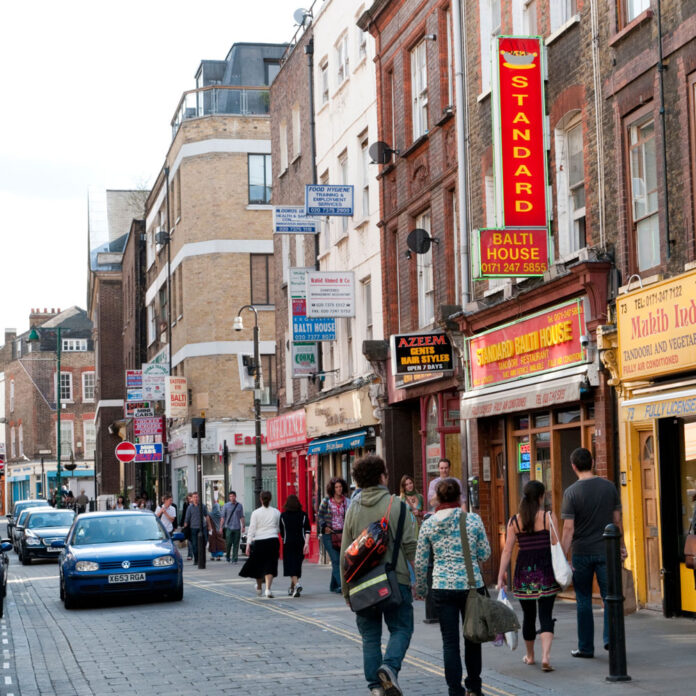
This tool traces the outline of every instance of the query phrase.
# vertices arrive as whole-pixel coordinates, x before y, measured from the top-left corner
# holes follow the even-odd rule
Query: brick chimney
[[[61,310],[53,308],[50,309],[44,308],[42,312],[40,308],[33,308],[30,310],[29,321],[30,326],[39,326],[59,314]]]
[[[6,328],[4,331],[4,345],[6,346],[12,343],[16,337],[17,332],[15,328]]]

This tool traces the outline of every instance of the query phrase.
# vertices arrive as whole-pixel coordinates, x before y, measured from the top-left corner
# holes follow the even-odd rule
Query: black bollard
[[[607,594],[605,600],[609,623],[609,674],[605,679],[611,682],[630,681],[631,677],[627,673],[624,614],[623,609],[622,574],[622,564],[620,551],[621,537],[621,532],[617,525],[610,524],[605,527],[603,535],[606,541],[607,575]]]

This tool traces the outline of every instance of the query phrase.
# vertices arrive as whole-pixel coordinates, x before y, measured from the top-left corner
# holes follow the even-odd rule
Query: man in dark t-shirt
[[[596,575],[603,602],[607,593],[606,543],[603,536],[606,525],[613,523],[621,528],[621,503],[616,487],[606,479],[595,475],[592,470],[593,464],[591,453],[586,448],[577,448],[570,454],[571,466],[578,479],[564,493],[561,514],[563,521],[562,545],[566,555],[572,545],[573,583],[576,595],[578,648],[571,651],[572,657],[589,658],[594,657],[594,625],[592,609],[592,593],[593,577]],[[605,649],[608,649],[609,638],[608,619],[605,604],[603,639]],[[621,555],[624,559],[628,556],[622,539]]]

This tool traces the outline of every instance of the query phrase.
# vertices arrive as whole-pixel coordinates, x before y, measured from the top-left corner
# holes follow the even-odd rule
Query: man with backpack
[[[411,583],[408,564],[414,560],[417,543],[417,524],[413,515],[406,513],[403,517],[403,529],[395,569],[401,596],[399,605],[382,610],[376,607],[356,613],[356,623],[362,639],[365,676],[371,696],[401,696],[403,692],[398,684],[397,677],[410,642],[414,627]],[[388,544],[382,560],[392,561],[401,508],[405,504],[396,496],[392,496],[387,487],[388,476],[384,459],[371,453],[357,460],[353,466],[352,475],[360,492],[355,494],[345,517],[341,550],[341,569],[345,571],[345,551],[352,543],[371,523],[376,522],[388,515]],[[384,618],[390,635],[384,656],[381,649],[382,622]],[[343,595],[349,605],[349,586],[342,571],[341,575]]]

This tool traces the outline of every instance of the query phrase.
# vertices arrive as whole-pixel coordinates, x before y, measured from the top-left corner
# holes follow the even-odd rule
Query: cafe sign
[[[470,369],[470,387],[474,389],[575,365],[586,361],[586,354],[579,338],[586,333],[584,300],[579,298],[493,330],[468,338],[468,350]]]
[[[453,349],[448,336],[443,333],[429,333],[425,334],[391,335],[391,346],[392,368],[394,375],[433,373],[439,373],[453,369]]]
[[[621,296],[616,300],[618,337],[619,369],[622,380],[632,380],[694,369],[696,365],[696,271]]]

